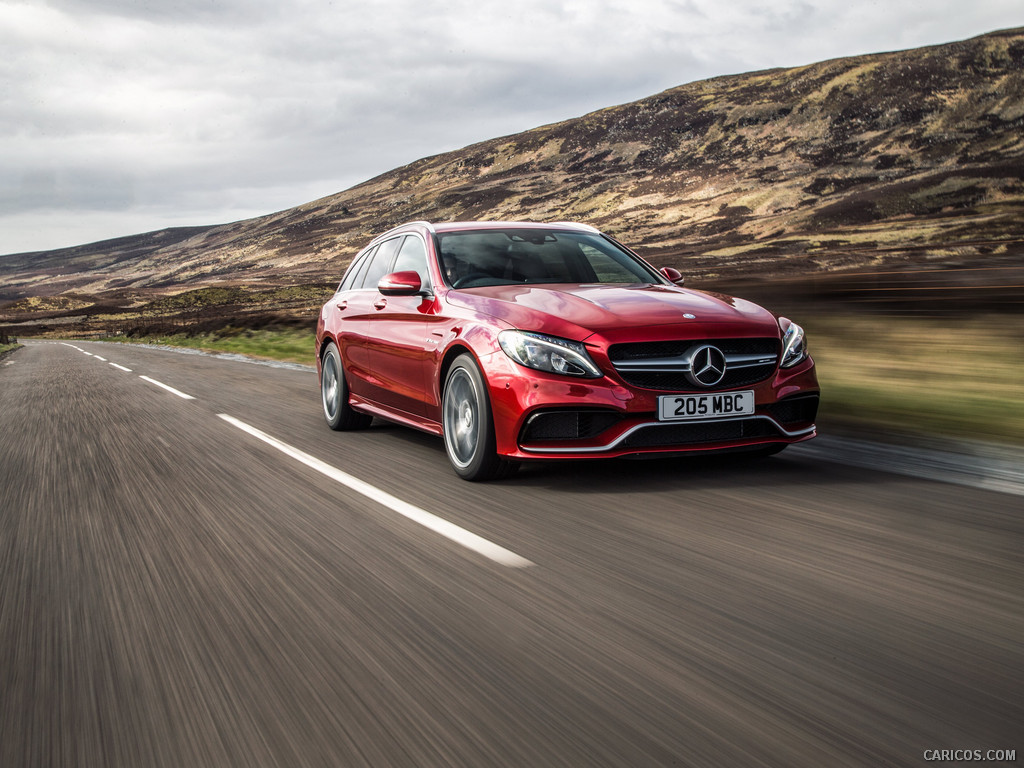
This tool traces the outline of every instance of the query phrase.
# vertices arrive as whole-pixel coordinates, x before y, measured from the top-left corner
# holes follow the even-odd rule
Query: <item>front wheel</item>
[[[493,421],[483,377],[473,358],[465,353],[454,361],[446,377],[442,402],[442,414],[444,441],[447,455],[455,472],[464,479],[472,481],[481,481],[507,476],[517,468],[516,464],[503,459],[497,455]]]
[[[329,342],[323,358],[321,369],[321,389],[324,414],[328,424],[333,430],[350,430],[367,428],[372,420],[372,416],[355,411],[348,403],[348,389],[338,349],[334,342]]]

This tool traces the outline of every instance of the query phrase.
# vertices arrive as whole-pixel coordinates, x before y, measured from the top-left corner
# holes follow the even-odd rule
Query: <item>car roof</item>
[[[596,233],[596,229],[588,225],[569,222],[546,223],[542,222],[518,221],[465,221],[461,222],[452,222],[436,223],[432,225],[435,232],[439,233],[472,230],[521,229],[557,229]]]
[[[361,252],[386,239],[409,232],[425,230],[433,234],[441,233],[517,229],[557,230],[596,234],[601,234],[599,230],[589,225],[570,222],[557,222],[551,223],[520,221],[470,221],[434,223],[427,221],[411,221],[398,226],[374,237]]]
[[[521,221],[463,221],[434,223],[427,221],[411,221],[391,229],[373,238],[373,243],[400,233],[425,229],[432,233],[443,233],[465,231],[475,231],[513,229],[537,229],[574,231],[595,234],[599,234],[599,230],[586,224],[567,222],[556,222],[552,223]]]

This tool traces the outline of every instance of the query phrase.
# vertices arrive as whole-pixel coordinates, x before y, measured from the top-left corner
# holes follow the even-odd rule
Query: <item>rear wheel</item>
[[[322,361],[321,372],[321,388],[323,408],[328,425],[335,430],[350,430],[367,428],[372,420],[372,416],[355,411],[348,403],[348,389],[338,349],[332,341],[328,345]]]
[[[446,377],[442,405],[443,430],[446,453],[455,472],[464,479],[474,481],[495,479],[509,475],[517,468],[517,464],[503,459],[497,455],[492,415],[482,374],[471,356],[465,353],[454,361]]]

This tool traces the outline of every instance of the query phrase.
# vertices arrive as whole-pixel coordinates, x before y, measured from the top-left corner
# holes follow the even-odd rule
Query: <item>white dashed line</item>
[[[217,414],[220,418],[329,478],[456,543],[506,567],[523,568],[534,566],[532,562],[503,547],[398,498],[370,484],[344,472],[245,423],[226,414]],[[144,375],[138,377],[183,399],[192,400],[196,398],[161,382]],[[125,372],[132,370],[69,344],[65,344]]]
[[[413,521],[491,560],[507,567],[520,568],[534,566],[532,562],[511,551],[423,510],[344,472],[245,423],[226,414],[217,414],[220,418],[322,474]]]
[[[138,377],[169,392],[183,399],[190,400],[194,400],[195,398],[163,383],[143,375]]]

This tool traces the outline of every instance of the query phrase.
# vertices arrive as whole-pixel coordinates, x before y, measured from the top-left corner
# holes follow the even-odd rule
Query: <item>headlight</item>
[[[804,330],[798,325],[785,318],[780,318],[779,323],[783,333],[783,351],[781,367],[786,368],[793,367],[806,358],[807,354],[807,345]]]
[[[498,334],[499,343],[504,352],[516,362],[526,367],[547,372],[580,377],[597,378],[603,375],[589,357],[583,344],[555,337],[515,330],[505,330]]]

